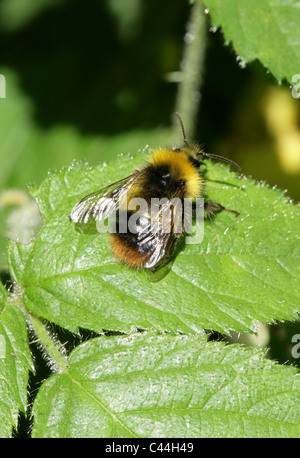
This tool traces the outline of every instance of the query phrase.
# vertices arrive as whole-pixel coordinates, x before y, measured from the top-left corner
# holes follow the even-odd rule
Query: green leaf
[[[164,129],[156,129],[131,131],[112,136],[81,135],[74,127],[60,125],[49,128],[46,133],[34,121],[32,101],[25,96],[20,87],[17,74],[10,69],[2,67],[1,72],[5,77],[7,85],[6,89],[7,97],[0,102],[0,142],[1,146],[0,153],[0,189],[15,187],[25,187],[28,183],[37,182],[47,176],[49,170],[56,170],[68,165],[73,159],[82,160],[88,159],[90,163],[96,164],[100,161],[110,162],[117,154],[137,149],[140,145],[150,141],[153,145],[163,139],[168,139],[172,134],[170,130]]]
[[[23,301],[28,310],[76,333],[79,327],[100,332],[104,329],[129,332],[133,326],[190,333],[206,328],[226,333],[233,329],[239,331],[256,331],[256,321],[292,320],[296,318],[299,307],[300,281],[300,248],[299,239],[300,207],[290,204],[282,192],[245,177],[239,178],[224,165],[208,163],[207,180],[207,193],[209,198],[240,212],[239,218],[225,211],[217,215],[214,221],[206,222],[203,243],[187,245],[177,254],[171,270],[160,281],[152,282],[144,271],[136,271],[118,263],[111,253],[107,236],[86,225],[76,225],[67,218],[73,206],[81,197],[129,174],[137,165],[141,165],[147,156],[145,152],[132,157],[124,155],[108,165],[91,168],[78,164],[51,175],[37,188],[32,190],[38,202],[44,221],[44,226],[36,240],[27,245],[10,242],[8,260],[12,277],[23,289]]]
[[[5,288],[1,282],[0,283],[0,311],[2,311],[5,305],[6,300],[7,296],[7,293]]]
[[[37,16],[44,10],[48,7],[58,5],[60,0],[42,0],[37,3],[33,0],[26,1],[26,7],[18,0],[4,0],[0,6],[0,12],[1,18],[0,20],[1,28],[5,30],[14,30],[28,24],[31,20]]]
[[[33,365],[29,350],[26,323],[23,314],[16,305],[6,303],[6,306],[0,315],[0,416],[1,420],[0,425],[0,437],[10,437],[12,432],[12,427],[17,425],[19,410],[26,412],[27,406],[27,395],[28,371],[33,369]]]
[[[0,271],[3,270],[7,269],[7,239],[0,234]]]
[[[205,0],[205,4],[208,8],[211,16],[212,22],[215,27],[222,27],[226,41],[231,42],[241,62],[250,62],[257,59],[280,81],[286,78],[288,82],[292,82],[292,76],[299,73],[300,52],[299,39],[300,8],[298,0],[287,0],[283,2],[279,0],[256,0],[249,2],[242,0]]]
[[[234,345],[227,346],[219,342],[207,343],[204,336],[173,336],[150,334],[92,339],[76,348],[69,356],[69,372],[54,375],[44,382],[36,398],[33,409],[34,420],[33,437],[169,437],[300,437],[300,380],[296,375],[296,369],[277,365],[273,362],[264,359],[262,350]]]

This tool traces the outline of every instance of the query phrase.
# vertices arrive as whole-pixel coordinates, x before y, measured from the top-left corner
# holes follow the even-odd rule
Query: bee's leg
[[[220,204],[216,202],[212,201],[209,200],[204,203],[204,209],[205,217],[207,218],[211,218],[217,213],[224,210],[235,214],[237,217],[239,214],[239,212],[225,207]]]
[[[179,235],[174,235],[173,239],[170,244],[168,248],[167,252],[160,262],[154,266],[151,270],[154,273],[165,264],[168,260],[178,241],[181,234],[180,235],[178,234]]]

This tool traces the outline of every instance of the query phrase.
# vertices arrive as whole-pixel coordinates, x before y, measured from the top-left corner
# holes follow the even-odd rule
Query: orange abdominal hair
[[[137,268],[142,268],[145,264],[149,255],[140,253],[136,247],[132,246],[128,243],[125,242],[119,238],[118,234],[111,234],[110,236],[111,248],[113,253],[118,259],[123,261],[129,266]]]

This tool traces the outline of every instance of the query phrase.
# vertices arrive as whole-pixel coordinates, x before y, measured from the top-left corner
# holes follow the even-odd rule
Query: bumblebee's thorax
[[[184,180],[181,179],[179,175],[175,173],[168,164],[157,164],[153,165],[149,165],[145,170],[145,176],[143,185],[145,191],[149,197],[154,197],[171,196],[176,194],[177,190],[182,188],[185,184]]]
[[[203,189],[203,181],[200,175],[197,161],[190,148],[185,148],[178,150],[173,150],[163,149],[155,150],[149,160],[145,170],[146,172],[144,185],[146,190],[152,197],[169,196],[174,195],[178,189],[183,191],[183,197],[195,199],[200,196]]]

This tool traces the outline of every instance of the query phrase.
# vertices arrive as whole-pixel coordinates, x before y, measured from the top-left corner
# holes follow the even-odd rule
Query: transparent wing
[[[165,235],[162,237],[153,237],[153,241],[156,241],[155,245],[153,245],[153,251],[150,257],[145,264],[145,268],[152,268],[156,266],[163,258],[167,253],[170,254],[173,243],[173,241],[175,237],[173,233],[171,234]]]
[[[140,171],[133,172],[133,174],[106,187],[88,195],[82,198],[73,208],[70,215],[70,219],[75,222],[83,223],[87,223],[90,218],[99,221],[106,218],[119,208],[120,203],[126,196],[126,194],[129,190],[136,182],[141,175]]]
[[[183,212],[182,201],[179,195],[175,196],[171,200],[167,199],[155,208],[155,203],[151,208],[151,215],[149,218],[146,228],[141,235],[141,244],[148,247],[148,251],[152,251],[150,256],[145,265],[146,268],[152,268],[160,262],[164,256],[170,254],[176,242],[182,234],[184,230],[183,221]]]

